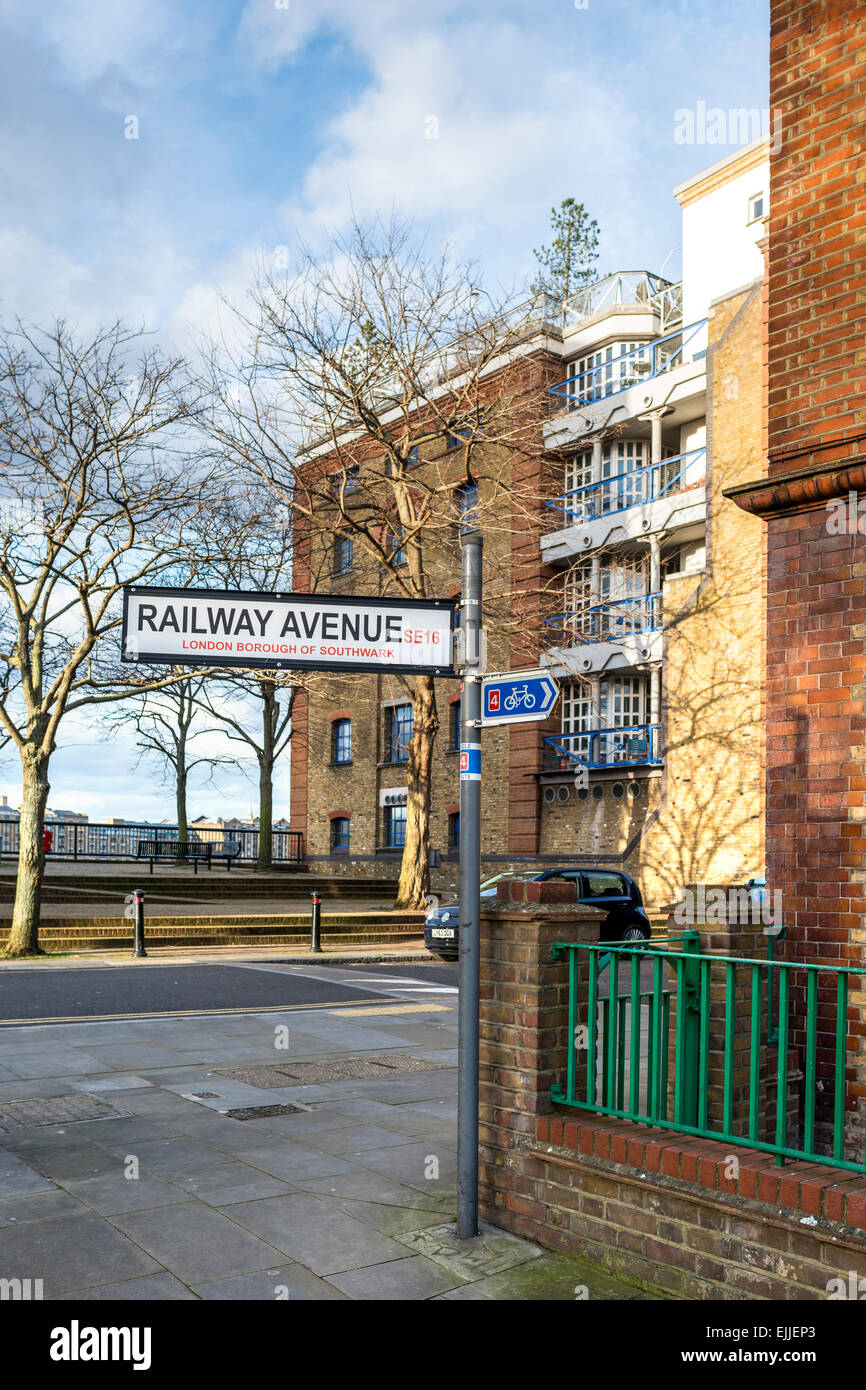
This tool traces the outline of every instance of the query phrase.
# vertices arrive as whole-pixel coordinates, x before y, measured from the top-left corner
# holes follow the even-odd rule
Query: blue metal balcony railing
[[[569,634],[573,643],[578,639],[586,641],[617,640],[623,637],[659,630],[662,625],[662,596],[660,592],[600,603],[579,611],[555,615],[545,620],[547,625]]]
[[[579,487],[545,502],[546,508],[565,513],[569,524],[590,521],[599,517],[614,514],[703,484],[705,480],[705,446],[673,457]],[[556,529],[564,524],[558,519]]]
[[[570,410],[590,405],[654,378],[694,358],[694,352],[688,356],[685,351],[688,344],[693,342],[707,323],[706,318],[647,343],[640,344],[610,360],[601,362],[548,388],[551,411]]]
[[[591,769],[661,764],[660,752],[661,724],[647,724],[617,728],[606,728],[577,733],[567,733],[543,739],[545,745],[543,771],[565,770],[576,762]]]

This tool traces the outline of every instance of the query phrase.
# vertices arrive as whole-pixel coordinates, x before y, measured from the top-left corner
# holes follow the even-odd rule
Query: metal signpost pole
[[[478,1122],[480,966],[479,951],[480,917],[481,683],[482,538],[478,531],[466,530],[462,537],[462,587],[461,616],[464,646],[463,685],[461,701],[460,764],[459,957],[458,1144],[457,1238],[470,1238],[478,1235]]]

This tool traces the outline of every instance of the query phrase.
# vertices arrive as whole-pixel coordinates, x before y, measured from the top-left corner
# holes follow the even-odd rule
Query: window
[[[639,472],[650,464],[650,448],[647,440],[620,440],[605,445],[602,450],[601,473],[597,487],[590,489],[592,482],[592,450],[586,450],[569,457],[565,465],[565,491],[564,506],[569,519],[588,517],[591,509],[594,516],[620,510],[647,501],[651,494],[652,478],[650,474]],[[666,455],[671,450],[663,450]]]
[[[652,370],[652,359],[646,342],[618,341],[578,358],[574,363],[567,389],[575,401],[590,404],[622,390],[649,376]]]
[[[645,678],[638,676],[627,676],[623,677],[611,677],[600,682],[599,692],[601,727],[622,728],[642,725],[645,721],[645,713],[648,692]]]
[[[662,558],[662,576],[664,580],[670,577],[686,576],[699,573],[706,567],[706,548],[704,542],[692,542],[677,547],[667,555]]]
[[[412,446],[407,455],[404,465],[404,471],[417,466],[420,460],[419,446]],[[389,456],[387,460],[386,469],[387,476],[392,476],[395,470],[392,458]]]
[[[335,473],[333,479],[333,492],[335,497],[339,497],[342,492],[349,493],[357,490],[360,485],[360,470],[359,465],[352,465]]]
[[[752,222],[763,219],[764,213],[765,200],[763,191],[749,197],[748,206],[748,221]]]
[[[409,703],[391,706],[386,709],[385,745],[385,761],[391,763],[408,763],[409,747],[413,732],[413,707]]]
[[[449,726],[450,738],[449,747],[450,751],[459,751],[460,743],[460,718],[461,702],[459,698],[451,704],[449,710]]]
[[[393,533],[391,555],[391,563],[398,566],[407,564],[407,554],[403,543],[404,535],[402,526],[398,524],[394,529]]]
[[[592,480],[592,450],[586,450],[567,458],[565,464],[565,494],[571,494],[582,488],[589,486]],[[570,505],[575,506],[582,500],[578,497],[569,497]]]
[[[562,744],[574,756],[584,760],[589,757],[591,742],[587,732],[593,727],[591,694],[588,688],[581,683],[569,683],[562,687]]]
[[[600,566],[598,603],[605,605],[595,616],[594,633],[598,638],[609,640],[646,630],[653,623],[652,605],[646,598],[649,588],[649,557],[624,555],[604,563]]]
[[[590,561],[580,561],[570,567],[566,574],[564,589],[565,601],[565,613],[563,624],[565,630],[580,638],[593,635],[593,614],[589,611],[593,606],[591,582],[592,566]]]
[[[332,761],[336,764],[347,764],[352,762],[351,718],[342,718],[334,721],[332,728]]]
[[[645,730],[621,736],[611,733],[597,735],[594,739],[589,736],[593,729],[613,730],[642,728],[647,722],[649,692],[646,679],[640,676],[605,677],[599,681],[599,703],[597,717],[593,720],[591,695],[585,686],[577,683],[565,685],[562,692],[562,743],[574,755],[585,760],[591,753],[594,763],[615,765],[624,761],[636,761],[646,757],[649,751],[650,737]]]
[[[407,809],[406,805],[386,807],[384,813],[384,825],[385,847],[391,849],[401,849],[405,846],[407,815]]]
[[[477,524],[478,492],[478,484],[474,482],[468,482],[455,489],[454,495],[454,504],[458,517],[463,524],[472,525]]]
[[[592,898],[605,897],[622,897],[627,896],[625,885],[620,876],[612,873],[596,872],[587,872],[583,875],[584,883],[584,891],[583,896]]]
[[[449,814],[448,819],[448,840],[449,850],[455,852],[459,850],[460,838],[460,811]]]
[[[354,542],[352,536],[341,536],[336,539],[334,547],[334,575],[340,575],[349,572],[353,566],[353,558]]]
[[[335,817],[331,822],[331,852],[345,852],[349,850],[350,844],[350,819],[346,817]]]

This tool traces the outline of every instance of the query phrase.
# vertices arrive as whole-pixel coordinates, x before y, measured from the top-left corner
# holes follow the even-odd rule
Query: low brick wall
[[[509,902],[481,913],[480,1199],[483,1216],[492,1223],[543,1244],[595,1260],[617,1274],[688,1299],[826,1299],[866,1278],[866,1177],[829,1165],[793,1162],[778,1166],[774,1157],[733,1144],[700,1139],[585,1113],[550,1102],[550,1085],[563,1080],[569,1040],[567,963],[551,957],[555,941],[598,940],[599,918],[589,908],[546,901],[534,903]]]
[[[689,1299],[826,1299],[834,1289],[833,1280],[866,1279],[866,1179],[836,1168],[792,1163],[778,1168],[773,1157],[713,1141],[693,1140],[675,1133],[592,1116],[576,1121],[561,1114],[538,1118],[535,1144],[527,1144],[511,1193],[497,1193],[489,1219],[544,1245],[579,1253],[617,1273]]]

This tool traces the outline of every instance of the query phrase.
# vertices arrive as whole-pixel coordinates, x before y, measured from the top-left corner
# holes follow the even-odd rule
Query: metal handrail
[[[578,521],[587,521],[621,512],[702,483],[705,479],[693,480],[688,478],[689,473],[694,471],[694,462],[706,454],[706,446],[701,446],[682,454],[669,457],[641,467],[582,485],[545,502],[545,508],[564,512],[568,516]],[[620,506],[596,506],[596,498],[617,500],[617,488],[621,496],[626,496],[630,499]],[[574,496],[582,500],[580,511],[562,504]],[[666,477],[664,471],[677,464],[683,464],[677,471]],[[682,488],[674,486],[681,481]]]
[[[566,758],[589,768],[601,768],[635,766],[659,764],[663,761],[655,749],[660,724],[644,724],[631,726],[610,727],[545,737],[544,744],[554,749],[560,758]],[[614,738],[614,752],[628,750],[631,743],[645,743],[645,754],[637,757],[598,757],[593,754],[596,741],[610,737]],[[566,740],[584,740],[585,755],[563,746]]]
[[[169,843],[178,839],[178,825],[150,824],[144,822],[116,824],[46,819],[44,828],[52,832],[52,847],[45,857],[49,860],[109,861],[136,858],[139,840],[146,839]],[[229,839],[240,843],[241,849],[237,858],[241,861],[257,860],[259,830],[255,828],[189,826],[186,838],[207,843],[222,843]],[[275,828],[272,832],[272,857],[275,862],[302,862],[304,845],[302,832]],[[5,856],[17,855],[19,848],[19,821],[11,818],[0,820],[0,852]]]
[[[617,356],[556,383],[547,389],[549,396],[565,398],[570,409],[589,405],[618,394],[636,384],[653,379],[677,365],[682,365],[683,350],[709,321],[705,318],[649,342],[640,344]],[[579,394],[573,389],[575,384],[587,378],[594,378],[601,383],[601,388],[588,394]],[[631,359],[639,359],[639,367],[649,367],[650,371],[636,370],[630,380],[623,374],[621,366]],[[661,351],[662,347],[674,339],[679,339],[679,345],[668,353]],[[619,381],[614,370],[620,364]]]
[[[596,615],[608,614],[615,624],[627,625],[630,619],[628,614],[621,616],[611,614],[610,610],[632,606],[644,605],[649,621],[640,627],[625,627],[624,635],[632,636],[647,632],[661,630],[661,608],[662,590],[652,593],[599,603],[586,608],[549,617],[544,620],[546,625],[557,627],[574,635],[579,632],[590,637],[596,637],[600,635],[596,628],[601,628],[601,622],[596,623]],[[577,618],[589,618],[588,628],[569,621]]]
[[[863,980],[866,966],[835,966],[824,962],[786,961],[702,954],[699,932],[686,931],[679,951],[670,951],[653,942],[606,943],[558,942],[553,946],[553,959],[569,959],[569,1045],[565,1086],[552,1086],[551,1099],[567,1106],[746,1147],[774,1155],[780,1165],[786,1158],[834,1164],[858,1173],[866,1173],[866,1151],[862,1162],[846,1159],[845,1121],[849,1108],[847,1073],[850,1052],[860,1041],[848,1033],[848,1008],[855,980]],[[806,1036],[800,1057],[804,1080],[803,1117],[797,1143],[789,1142],[789,1045],[794,1029]],[[778,1044],[771,1060],[769,982],[778,982]],[[775,1114],[761,1114],[761,1090],[775,1074]],[[745,1062],[734,1041],[745,1030],[748,1034],[748,1086],[743,1088],[739,1073]],[[608,998],[599,998],[599,975],[606,960],[614,966]],[[642,958],[652,961],[652,988],[641,980]],[[819,1125],[827,1132],[829,1153],[817,1151]],[[587,953],[586,980],[577,978],[580,952]],[[627,962],[627,989],[620,993],[620,966]],[[580,1040],[577,1020],[585,1014],[591,1022]],[[671,971],[673,987],[665,988],[664,969]],[[671,1046],[671,1000],[675,1005],[675,1024]],[[737,1016],[737,1004],[748,1009],[748,1020]],[[602,1047],[597,1045],[601,1009]],[[829,988],[820,982],[832,975]]]

